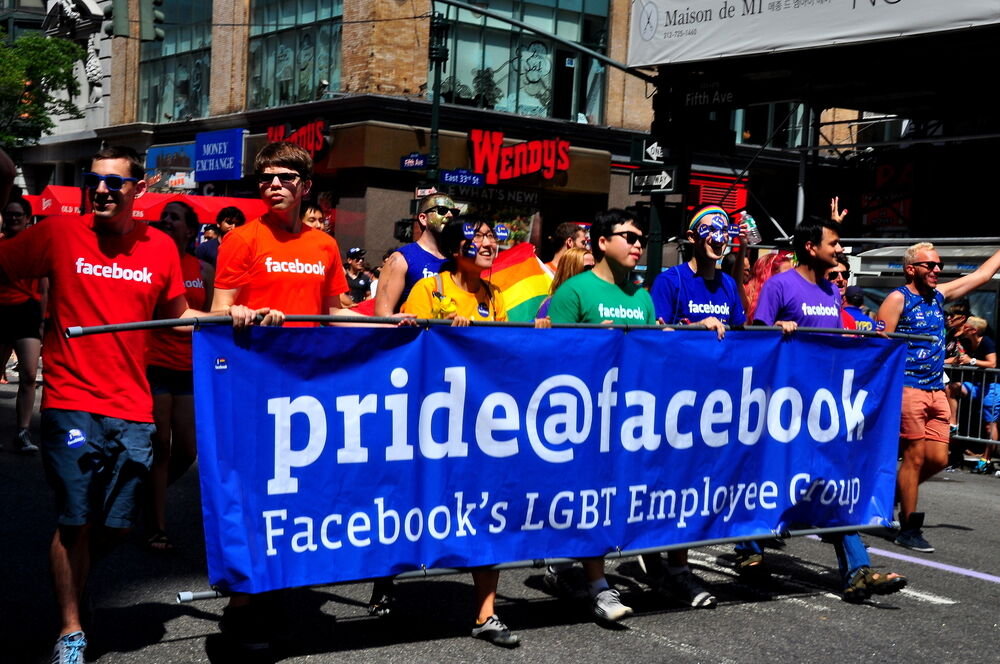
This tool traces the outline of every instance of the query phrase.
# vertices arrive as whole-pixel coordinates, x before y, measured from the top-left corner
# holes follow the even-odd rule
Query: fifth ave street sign
[[[674,168],[660,168],[631,171],[630,188],[630,194],[671,193],[675,190],[674,178],[675,174]]]

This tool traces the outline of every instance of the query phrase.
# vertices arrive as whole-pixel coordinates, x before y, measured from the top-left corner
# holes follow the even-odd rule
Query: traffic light
[[[128,0],[114,0],[109,4],[105,5],[103,12],[105,20],[102,23],[102,29],[105,34],[113,37],[118,36],[129,37],[129,21]]]
[[[140,41],[162,41],[165,37],[165,32],[162,27],[165,21],[165,16],[163,12],[157,9],[163,5],[163,0],[139,0]]]

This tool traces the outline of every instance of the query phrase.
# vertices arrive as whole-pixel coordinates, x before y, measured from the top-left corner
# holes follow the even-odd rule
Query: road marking
[[[638,633],[642,635],[656,640],[672,649],[694,657],[700,660],[718,662],[721,664],[740,664],[736,660],[720,657],[719,653],[715,651],[710,651],[691,644],[673,640],[658,633],[639,628],[630,623],[629,626],[629,631],[633,633]]]
[[[876,554],[895,559],[944,571],[994,583],[1000,584],[1000,577],[969,569],[950,565],[895,552],[872,547],[869,551]]]
[[[929,593],[921,592],[906,588],[902,589],[899,593],[905,595],[921,600],[926,601],[930,603],[942,605],[952,605],[957,603],[957,601]]]

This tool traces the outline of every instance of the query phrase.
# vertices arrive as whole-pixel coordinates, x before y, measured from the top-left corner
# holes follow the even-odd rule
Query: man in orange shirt
[[[224,307],[237,303],[268,301],[276,304],[265,320],[265,324],[282,324],[285,313],[309,315],[356,315],[341,306],[340,295],[348,290],[337,242],[328,235],[303,224],[300,212],[302,201],[311,189],[312,159],[305,150],[291,143],[277,142],[266,145],[255,158],[255,174],[262,199],[268,207],[268,212],[227,234],[219,249],[213,306]]]

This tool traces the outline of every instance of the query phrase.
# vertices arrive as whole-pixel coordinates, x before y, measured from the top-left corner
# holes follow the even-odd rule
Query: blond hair
[[[919,242],[907,248],[904,253],[903,261],[904,265],[909,265],[915,262],[917,254],[924,251],[935,251],[935,246],[929,242]]]
[[[974,329],[978,336],[982,336],[987,328],[987,322],[983,318],[977,317],[969,317],[966,322],[966,325]]]

